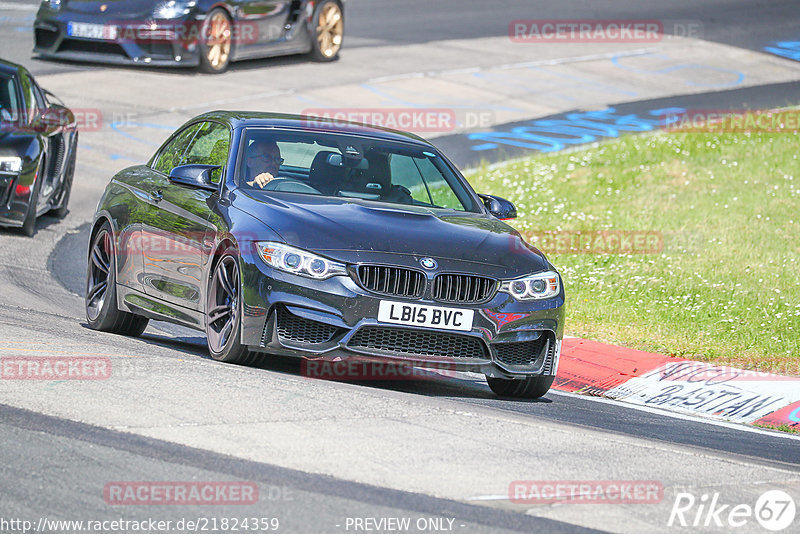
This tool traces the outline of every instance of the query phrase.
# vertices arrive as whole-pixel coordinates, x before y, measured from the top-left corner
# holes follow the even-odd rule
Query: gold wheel
[[[220,70],[226,67],[229,59],[231,46],[231,23],[227,16],[221,11],[217,11],[213,13],[208,22],[206,37],[206,58],[209,66],[214,70]]]
[[[341,10],[339,6],[336,2],[329,2],[322,7],[319,14],[316,31],[317,46],[320,54],[323,58],[330,59],[334,58],[338,53],[342,43],[343,37],[343,19]]]

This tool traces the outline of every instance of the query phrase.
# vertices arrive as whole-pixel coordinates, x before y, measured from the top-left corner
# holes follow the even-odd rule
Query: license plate
[[[471,331],[474,315],[474,310],[423,305],[385,301],[381,301],[379,305],[378,321],[386,323],[464,331]]]
[[[116,39],[117,33],[117,27],[112,25],[95,24],[87,23],[68,22],[67,27],[67,36],[91,39],[106,40],[112,40]]]

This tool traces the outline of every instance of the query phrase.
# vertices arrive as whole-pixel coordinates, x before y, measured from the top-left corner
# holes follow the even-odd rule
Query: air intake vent
[[[58,52],[75,52],[99,54],[111,55],[116,56],[129,57],[124,50],[119,44],[99,41],[90,41],[75,39],[64,39],[58,48]]]
[[[532,341],[501,343],[494,344],[495,351],[498,361],[508,365],[521,365],[525,366],[532,365],[536,362],[541,353],[543,345],[547,342],[547,336],[541,336],[539,339]]]
[[[477,303],[486,301],[493,297],[497,287],[497,282],[493,279],[471,275],[455,274],[440,274],[434,279],[433,290],[433,298],[439,301],[451,303]]]
[[[424,290],[425,280],[423,273],[415,270],[397,267],[374,265],[363,265],[358,267],[358,275],[360,284],[366,289],[381,294],[409,298],[420,298]]]
[[[465,358],[488,359],[485,344],[478,338],[471,336],[420,331],[400,328],[366,326],[357,331],[348,344],[351,348],[364,351],[431,358],[451,358],[456,359]]]
[[[277,306],[276,311],[277,315],[276,320],[276,327],[278,335],[281,341],[286,341],[303,344],[318,344],[330,341],[336,334],[339,329],[333,326],[323,323],[303,318],[293,314],[282,306]],[[262,344],[267,340],[262,339]]]
[[[555,340],[551,338],[548,343],[548,349],[545,357],[545,361],[542,368],[542,375],[550,376],[554,375],[553,369],[555,362],[555,356],[556,344]]]
[[[510,366],[518,366],[529,367],[531,371],[537,371],[541,374],[548,376],[552,375],[555,358],[555,350],[556,342],[553,333],[544,333],[537,340],[518,342],[496,343],[492,344],[497,362]]]
[[[34,32],[35,40],[35,46],[42,48],[51,48],[55,43],[58,37],[58,32],[43,28],[35,28]]]
[[[64,157],[64,140],[62,135],[51,136],[51,155],[49,163],[50,167],[50,175],[56,177],[60,174]]]

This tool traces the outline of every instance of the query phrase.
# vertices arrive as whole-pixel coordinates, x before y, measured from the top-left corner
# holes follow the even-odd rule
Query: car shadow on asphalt
[[[482,378],[467,376],[437,376],[432,373],[422,371],[423,378],[414,379],[404,378],[402,372],[395,373],[398,379],[386,380],[363,380],[323,378],[308,376],[302,359],[276,356],[264,355],[261,361],[253,367],[265,370],[298,376],[312,380],[326,380],[347,383],[367,388],[407,393],[429,397],[450,398],[491,399],[499,402],[508,401],[528,403],[549,403],[553,401],[545,398],[535,399],[501,398],[492,393]]]
[[[217,76],[201,72],[196,67],[188,66],[152,66],[144,64],[119,64],[96,62],[86,62],[56,58],[47,58],[34,55],[33,59],[44,64],[69,67],[81,69],[126,71],[137,72],[146,72],[164,74],[172,74],[186,76]],[[295,54],[297,55],[282,56],[244,60],[231,63],[227,72],[245,71],[309,63],[315,63],[308,54]],[[221,76],[226,75],[222,72]]]
[[[61,223],[63,219],[48,215],[43,215],[38,217],[36,222],[34,236],[40,231]],[[16,236],[27,237],[22,233],[22,229],[17,227],[0,227],[0,234],[12,235]]]
[[[46,229],[53,225],[62,224],[63,219],[50,215],[42,215],[37,219],[36,224],[36,232]]]
[[[457,398],[491,400],[501,403],[505,402],[526,403],[552,403],[548,398],[533,399],[505,398],[498,397],[490,390],[482,377],[463,373],[454,374],[448,370],[441,374],[420,368],[416,368],[415,378],[407,378],[408,372],[397,365],[394,373],[386,372],[384,376],[393,376],[393,379],[378,379],[368,380],[362,379],[309,376],[308,360],[297,358],[271,355],[264,353],[260,360],[250,365],[251,368],[304,378],[311,380],[326,380],[351,384],[356,386],[438,398]],[[189,329],[156,321],[139,338],[146,343],[196,356],[208,360],[212,360],[207,350],[205,337]],[[88,328],[86,323],[81,325]]]
[[[127,338],[130,339],[138,339],[148,344],[163,348],[176,350],[187,355],[191,354],[205,359],[212,360],[206,349],[205,337],[199,336],[184,336],[162,335],[149,330],[135,338]],[[94,332],[86,322],[83,321],[79,323],[81,327]]]
[[[363,380],[347,378],[338,379],[314,376],[309,376],[307,364],[310,360],[264,354],[261,360],[252,367],[264,370],[302,377],[311,380],[322,380],[352,384],[358,386],[431,396],[444,397],[493,397],[487,387],[485,390],[471,381],[450,377],[427,376],[420,379],[411,379],[403,377],[402,371],[393,374],[399,378],[391,380]]]
[[[416,394],[431,397],[456,398],[485,399],[501,402],[543,403],[547,404],[553,402],[547,398],[531,399],[509,398],[499,397],[493,393],[483,379],[478,379],[464,378],[466,379],[444,377],[440,379],[435,379],[411,381],[356,382],[369,387],[373,387],[395,391]]]
[[[139,336],[140,339],[146,342],[157,346],[179,350],[210,360],[211,358],[207,351],[204,337],[180,337],[166,336],[148,332]]]

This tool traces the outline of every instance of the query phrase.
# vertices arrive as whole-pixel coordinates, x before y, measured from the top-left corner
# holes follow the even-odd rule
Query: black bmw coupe
[[[141,334],[150,319],[169,321],[205,331],[210,355],[220,361],[249,364],[268,354],[340,361],[381,361],[420,367],[439,367],[483,373],[496,394],[536,398],[548,392],[557,368],[563,329],[565,291],[559,274],[543,255],[502,220],[516,216],[515,206],[501,198],[476,194],[455,167],[431,144],[411,134],[366,126],[295,116],[242,112],[211,112],[194,118],[173,134],[147,163],[122,170],[110,180],[98,207],[91,232],[85,302],[88,321],[92,328],[129,335]]]
[[[308,53],[317,61],[331,61],[337,58],[344,36],[344,0],[43,0],[34,23],[35,52],[42,56],[74,60],[150,66],[195,66],[208,73],[223,73],[232,61],[283,55]]]
[[[66,215],[74,172],[78,135],[74,114],[50,93],[41,89],[32,76],[23,66],[0,60],[0,226],[22,227],[23,234],[33,236],[37,217],[49,211],[60,219]]]

